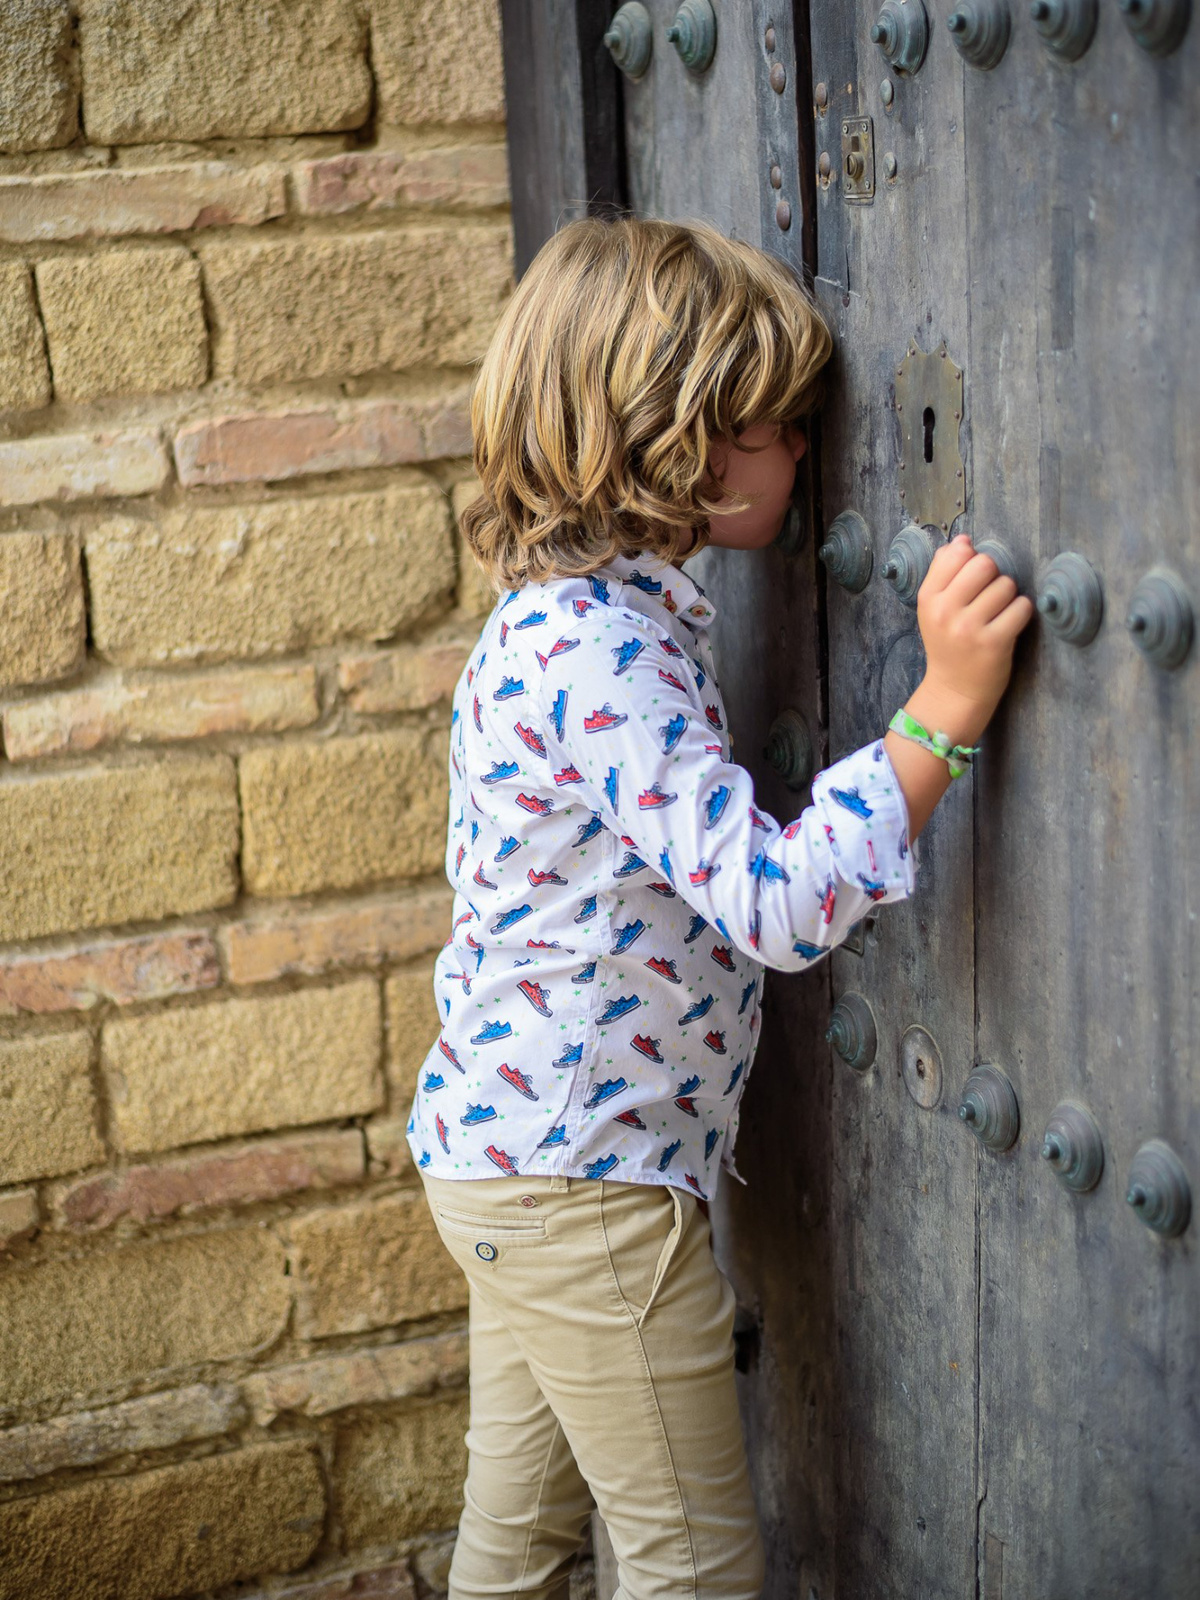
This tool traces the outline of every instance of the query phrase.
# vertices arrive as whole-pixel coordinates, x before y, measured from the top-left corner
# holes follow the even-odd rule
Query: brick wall
[[[488,599],[458,547],[454,511],[469,491],[467,387],[511,280],[496,0],[62,0],[7,0],[0,42],[0,1436],[0,1600],[151,1600],[194,1593],[406,1600],[440,1590],[464,1471],[465,1287],[433,1233],[402,1134],[417,1067],[436,1029],[429,972],[450,920],[443,865],[449,694]]]

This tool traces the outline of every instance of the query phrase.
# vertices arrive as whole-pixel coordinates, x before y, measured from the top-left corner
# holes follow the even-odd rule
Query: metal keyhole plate
[[[899,495],[911,520],[947,531],[966,506],[965,467],[958,440],[963,416],[964,372],[951,360],[944,342],[928,354],[911,344],[895,370],[895,408],[900,427]]]
[[[913,1100],[924,1109],[935,1110],[941,1104],[943,1085],[943,1068],[938,1046],[927,1030],[917,1024],[906,1029],[901,1042],[901,1072],[906,1089]]]
[[[872,119],[868,116],[848,119],[842,123],[842,155],[843,197],[848,203],[871,203],[875,192],[875,168]]]

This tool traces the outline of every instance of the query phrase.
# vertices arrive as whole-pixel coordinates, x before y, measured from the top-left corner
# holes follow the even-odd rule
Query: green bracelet
[[[974,756],[979,753],[979,747],[952,746],[948,736],[942,732],[930,733],[904,710],[900,709],[896,712],[889,725],[890,730],[919,744],[931,753],[947,762],[951,779],[957,779],[970,769]]]

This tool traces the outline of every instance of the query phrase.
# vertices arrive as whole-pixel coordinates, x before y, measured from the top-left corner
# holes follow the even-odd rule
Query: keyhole
[[[918,1077],[924,1081],[926,1074],[926,1064],[923,1058],[918,1057],[916,1063],[916,1072]]]
[[[934,447],[935,412],[932,407],[926,407],[923,414],[923,431],[924,443],[923,447],[924,459],[926,463],[932,463]]]

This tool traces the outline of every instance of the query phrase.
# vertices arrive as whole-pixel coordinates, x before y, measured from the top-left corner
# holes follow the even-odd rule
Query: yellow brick
[[[432,1402],[405,1410],[388,1408],[337,1431],[333,1470],[334,1492],[347,1541],[353,1547],[389,1543],[424,1532],[454,1527],[460,1510],[466,1467],[465,1433],[469,1408],[465,1398]]]
[[[381,640],[444,606],[454,585],[454,559],[444,498],[427,480],[415,473],[383,491],[210,507],[183,506],[154,521],[115,516],[94,526],[85,537],[95,650],[118,664],[146,666],[257,657],[302,651],[346,638]]]
[[[235,898],[238,817],[231,762],[218,756],[111,769],[83,769],[61,774],[11,778],[0,783],[0,941],[34,938],[50,933],[217,907]]]
[[[228,1000],[108,1022],[102,1035],[102,1065],[110,1085],[116,1136],[126,1152],[151,1152],[230,1135],[323,1121],[372,1110],[379,1105],[380,1003],[376,981],[364,978],[329,988],[303,990],[265,998]]]
[[[63,931],[161,917],[225,905],[235,898],[238,816],[232,763],[225,756],[162,759],[154,764],[10,778],[0,782],[0,941],[27,939]]]
[[[72,48],[72,17],[68,0],[5,0],[0,38],[0,149],[7,152],[51,148],[69,144],[75,137],[78,124],[78,72]]]
[[[289,896],[325,889],[348,889],[376,881],[416,877],[439,870],[443,866],[448,788],[445,734],[402,730],[317,742],[291,743],[251,750],[240,759],[240,787],[244,825],[243,873],[248,891],[265,896]]]
[[[0,1184],[10,1184],[29,1178],[64,1174],[104,1160],[105,1151],[96,1128],[94,1101],[89,1074],[91,1043],[88,1033],[77,1031],[32,1038],[0,1041]]]
[[[80,33],[87,137],[94,142],[130,143],[313,132],[359,127],[370,113],[371,81],[366,59],[366,31],[351,0],[202,0],[82,0]]]
[[[455,123],[500,123],[505,115],[498,0],[462,0],[454,15],[457,38],[470,42],[470,48],[446,48],[445,14],[439,0],[371,0],[373,66],[377,77],[380,120],[388,124]]]
[[[433,983],[434,962],[430,960],[388,976],[385,987],[388,1051],[388,1077],[396,1092],[396,1109],[406,1112],[415,1092],[418,1072],[428,1052],[438,1037],[440,1025]]]
[[[4,619],[0,634],[0,687],[56,679],[74,670],[85,650],[85,609],[77,540],[70,536],[30,532],[0,535],[0,593],[3,597]]]
[[[39,297],[46,328],[56,399],[83,400],[114,394],[167,390],[200,385],[207,376],[207,339],[198,264],[183,247],[155,246],[106,251],[100,255],[67,257],[40,262],[36,270]]]
[[[0,411],[31,409],[47,405],[51,397],[50,379],[41,327],[38,317],[30,269],[21,263],[7,262],[0,265]]]
[[[0,1600],[158,1600],[164,1596],[207,1591],[269,1573],[291,1571],[305,1564],[317,1546],[324,1522],[325,1494],[315,1450],[304,1442],[292,1441],[259,1445],[130,1475],[110,1477],[53,1493],[16,1500],[0,1507]]]
[[[311,1213],[293,1220],[289,1235],[296,1264],[299,1326],[307,1336],[322,1337],[394,1325],[466,1306],[466,1282],[440,1241],[423,1193],[399,1192],[369,1201]]]
[[[482,355],[511,284],[511,241],[507,227],[436,227],[313,236],[273,236],[198,244],[214,326],[214,375],[255,383],[428,366],[465,365]]]
[[[203,1362],[226,1360],[262,1349],[282,1333],[289,1313],[290,1285],[280,1241],[262,1228],[217,1231],[149,1244],[138,1243],[100,1254],[3,1269],[4,1316],[0,1318],[0,1406],[15,1406],[60,1396],[101,1396],[125,1384]]]
[[[459,611],[463,616],[482,619],[488,617],[496,602],[498,592],[458,532],[459,579],[458,592]],[[462,512],[480,493],[479,479],[473,477],[454,485],[452,492],[452,507],[456,530],[460,529]]]

